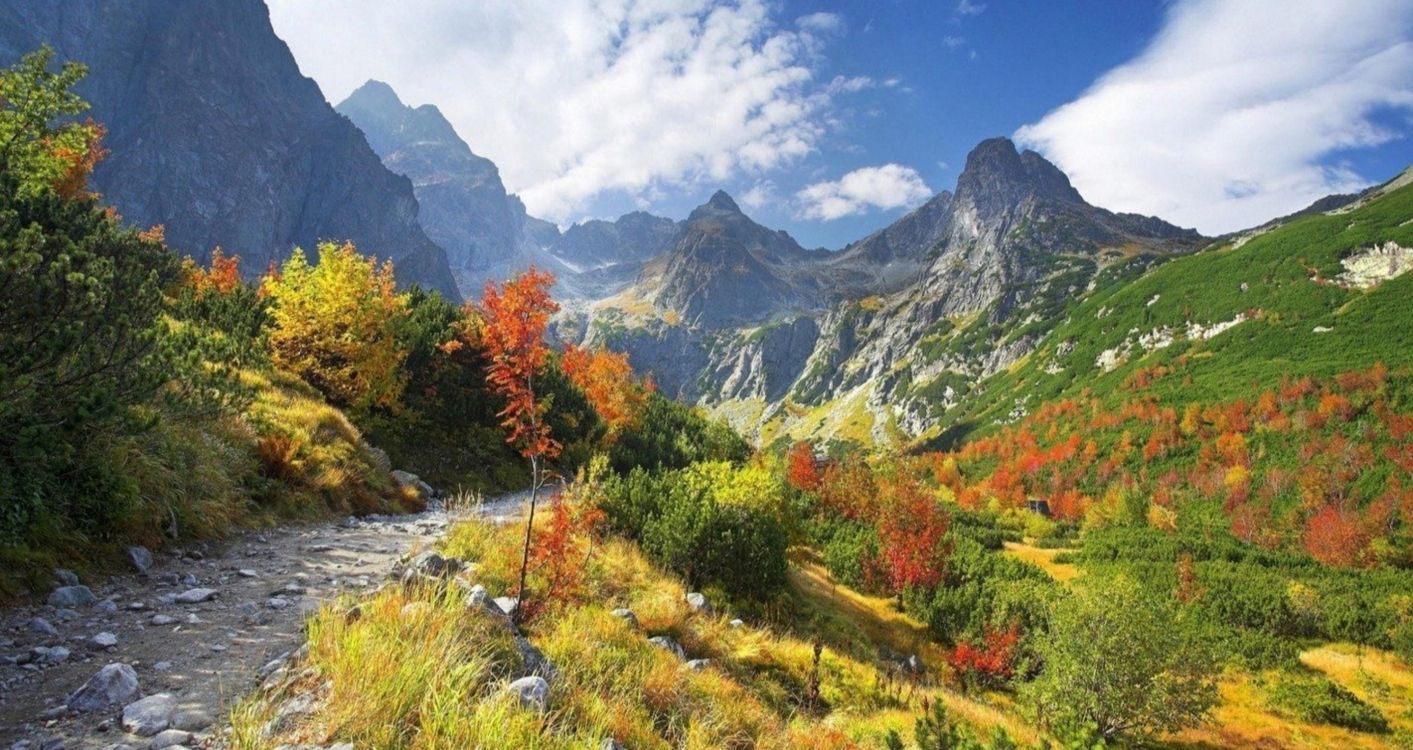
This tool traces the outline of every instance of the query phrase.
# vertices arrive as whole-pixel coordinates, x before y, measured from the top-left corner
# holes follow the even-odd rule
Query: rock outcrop
[[[409,181],[385,168],[357,128],[328,105],[315,82],[303,76],[285,44],[275,34],[261,0],[192,0],[188,2],[75,0],[59,3],[0,0],[0,64],[8,64],[44,44],[54,47],[59,59],[86,63],[89,74],[77,89],[92,105],[91,116],[106,126],[109,155],[93,173],[92,184],[133,225],[164,225],[170,246],[203,259],[217,246],[242,257],[245,273],[263,273],[269,262],[284,260],[296,244],[311,251],[318,239],[351,240],[364,252],[395,260],[400,282],[414,282],[459,296],[444,254],[418,225],[418,204]]]

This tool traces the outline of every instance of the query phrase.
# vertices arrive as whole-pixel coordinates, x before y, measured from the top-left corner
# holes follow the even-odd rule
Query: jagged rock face
[[[682,227],[680,222],[639,211],[623,215],[617,221],[591,220],[570,227],[550,246],[553,253],[565,261],[587,270],[625,263],[640,263],[665,252]]]
[[[109,129],[104,143],[111,153],[94,172],[92,185],[134,225],[164,224],[169,245],[202,258],[216,245],[242,256],[246,273],[262,273],[269,262],[283,260],[297,244],[310,250],[319,239],[351,239],[361,250],[396,261],[399,281],[420,283],[453,295],[458,294],[443,252],[417,225],[418,205],[408,181],[385,168],[359,131],[330,107],[313,81],[302,76],[286,45],[273,32],[265,5],[257,0],[191,0],[175,4],[161,0],[34,2],[27,0],[0,0],[0,64],[9,64],[44,43],[54,47],[59,59],[86,62],[90,73],[77,89],[92,105],[91,115]]]
[[[677,387],[675,395],[709,404],[738,399],[764,399],[768,418],[783,399],[820,406],[847,395],[875,413],[875,433],[892,420],[909,432],[918,432],[960,396],[959,388],[1005,368],[1026,355],[1105,265],[1137,255],[1159,257],[1196,248],[1201,236],[1154,218],[1110,212],[1088,205],[1059,170],[1034,152],[1019,152],[1007,138],[983,141],[969,156],[954,193],[942,193],[888,227],[836,253],[804,251],[787,236],[754,224],[722,193],[694,212],[667,255],[648,264],[638,283],[641,298],[652,299],[664,317],[676,312],[682,327],[614,328],[613,344],[629,350],[636,366]]]
[[[771,231],[747,218],[727,193],[717,192],[710,201],[692,212],[668,253],[639,280],[658,287],[654,299],[660,309],[677,311],[689,324],[710,327],[759,323],[787,310],[818,308],[822,302],[818,280],[810,272],[810,254],[783,231]]]
[[[371,146],[389,169],[410,179],[421,208],[419,220],[427,235],[444,248],[459,287],[470,295],[480,290],[487,278],[500,279],[521,269],[524,245],[538,246],[537,237],[527,235],[527,218],[524,206],[517,197],[507,194],[495,163],[474,153],[435,106],[427,104],[415,108],[405,105],[387,84],[369,80],[335,108],[365,133]],[[531,229],[541,237],[558,235],[557,227],[542,221]]]
[[[799,376],[815,347],[819,334],[818,322],[809,317],[800,317],[788,323],[767,326],[742,335],[722,340],[707,353],[710,361],[700,384],[702,395],[714,401],[733,399],[761,399],[771,402],[782,399]]]
[[[888,226],[834,254],[825,261],[828,275],[825,285],[837,299],[849,299],[895,290],[914,280],[925,264],[927,255],[946,234],[951,222],[952,193],[943,191],[918,208]]]

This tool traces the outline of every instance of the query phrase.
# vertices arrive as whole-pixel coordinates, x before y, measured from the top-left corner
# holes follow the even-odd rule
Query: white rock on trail
[[[192,604],[205,602],[218,595],[218,593],[215,589],[205,588],[192,588],[177,595],[174,600],[179,603],[188,604]]]

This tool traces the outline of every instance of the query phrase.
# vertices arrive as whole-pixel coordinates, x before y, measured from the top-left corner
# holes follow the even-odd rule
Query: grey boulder
[[[143,737],[150,737],[168,728],[176,707],[175,700],[170,694],[160,693],[142,699],[125,706],[122,712],[121,724],[124,730]]]
[[[657,636],[649,639],[649,643],[657,647],[670,652],[680,659],[685,658],[685,653],[682,647],[675,641],[671,638],[666,636]]]
[[[615,617],[624,620],[631,629],[639,629],[639,622],[635,614],[631,609],[625,608],[618,608],[613,610],[611,614]]]
[[[61,586],[54,590],[48,598],[47,603],[51,606],[58,608],[70,608],[82,606],[90,606],[99,600],[87,586],[79,585]]]
[[[104,666],[82,686],[67,698],[66,705],[75,711],[84,712],[98,711],[124,702],[138,693],[138,680],[135,670],[127,664],[116,663]]]
[[[523,707],[542,712],[547,709],[549,696],[549,685],[545,679],[536,675],[532,675],[515,680],[506,687],[505,691],[515,696]]]
[[[175,596],[174,601],[185,604],[193,604],[207,601],[219,594],[215,589],[207,588],[192,588]]]
[[[148,745],[148,750],[163,750],[174,747],[187,745],[193,738],[192,732],[176,729],[166,729],[156,734]]]
[[[127,554],[130,561],[136,570],[141,573],[146,573],[152,566],[154,561],[152,554],[145,546],[132,546],[127,548]]]
[[[684,598],[690,611],[694,613],[708,614],[712,614],[712,607],[704,594],[697,592],[691,592],[686,594]]]
[[[58,631],[45,619],[39,617],[35,617],[26,622],[25,629],[30,632],[47,636],[58,636]]]

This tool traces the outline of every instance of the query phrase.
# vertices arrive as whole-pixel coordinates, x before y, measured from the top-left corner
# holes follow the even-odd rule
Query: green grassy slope
[[[1243,243],[1228,243],[1163,264],[1127,283],[1096,283],[1093,291],[1071,303],[1068,316],[1044,338],[1034,353],[1014,367],[987,380],[941,418],[942,443],[949,445],[974,432],[985,432],[1017,411],[1030,412],[1047,400],[1079,394],[1086,389],[1098,398],[1121,397],[1124,385],[1140,369],[1183,361],[1183,377],[1160,381],[1152,387],[1158,396],[1182,394],[1186,400],[1214,400],[1252,395],[1286,377],[1325,377],[1383,362],[1392,368],[1413,361],[1413,274],[1405,274],[1364,291],[1330,282],[1344,270],[1339,260],[1381,243],[1413,244],[1413,186],[1405,186],[1381,195],[1347,213],[1304,216]],[[1188,338],[1189,325],[1209,326],[1239,319],[1243,321],[1208,339]],[[1172,331],[1172,344],[1150,350],[1137,343],[1140,335]],[[1126,354],[1108,371],[1095,363],[1106,350]],[[1105,273],[1122,273],[1122,266]]]

